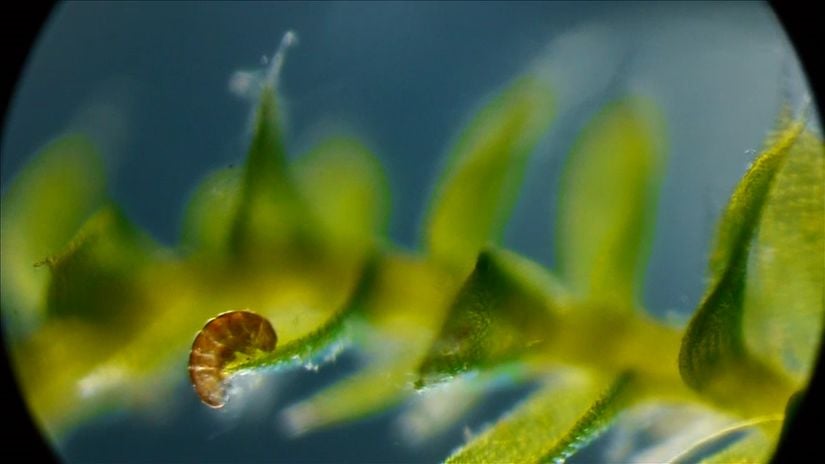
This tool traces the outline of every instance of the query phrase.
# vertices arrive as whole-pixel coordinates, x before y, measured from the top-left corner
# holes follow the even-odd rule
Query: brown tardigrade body
[[[267,319],[253,312],[245,310],[237,310],[223,313],[209,320],[196,336],[191,349],[188,369],[194,389],[204,403],[212,408],[221,408],[225,403],[226,399],[224,367],[236,358],[237,354],[251,355],[258,351],[268,352],[274,350],[277,342],[277,336],[272,326]]]

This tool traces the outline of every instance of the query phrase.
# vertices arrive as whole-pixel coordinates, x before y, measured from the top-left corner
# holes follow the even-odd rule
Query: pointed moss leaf
[[[296,182],[308,204],[312,206],[328,237],[349,247],[370,244],[385,230],[389,206],[389,190],[383,170],[377,158],[359,141],[353,138],[340,136],[326,140],[295,161],[294,168]]]
[[[787,160],[777,174],[764,207],[757,234],[754,238],[744,304],[744,330],[748,349],[773,366],[791,374],[798,384],[803,382],[813,366],[821,337],[825,312],[825,217],[825,147],[821,138],[807,129],[796,140],[787,152]]]
[[[226,366],[226,375],[268,368],[290,366],[296,367],[302,365],[309,369],[315,368],[317,363],[332,360],[348,341],[348,321],[355,311],[353,306],[348,306],[335,313],[332,317],[310,332],[288,343],[284,343],[283,347],[277,350],[269,352],[260,352],[255,355],[236,360]]]
[[[557,255],[559,269],[563,280],[577,297],[597,302],[606,307],[624,310],[638,306],[638,291],[642,282],[650,245],[660,181],[662,176],[665,155],[660,114],[650,101],[636,97],[626,97],[607,106],[586,126],[569,155],[560,186],[557,231]]]
[[[306,213],[287,168],[287,162],[280,130],[276,95],[272,86],[268,85],[262,90],[253,135],[245,165],[237,211],[230,234],[230,248],[235,255],[247,258],[266,258],[281,252],[301,239],[308,226]]]
[[[47,292],[47,306],[49,315],[55,317],[78,317],[98,323],[111,323],[115,318],[138,316],[125,311],[129,304],[136,305],[142,296],[134,277],[139,270],[149,262],[153,248],[151,242],[131,225],[119,210],[112,206],[107,206],[90,218],[61,253],[45,260],[52,273]]]
[[[49,311],[58,311],[28,337],[12,347],[24,394],[38,419],[51,434],[61,435],[79,422],[104,412],[139,406],[166,396],[170,370],[182,356],[193,330],[206,317],[190,321],[205,299],[195,299],[190,278],[179,265],[158,259],[164,256],[128,225],[114,208],[107,208],[93,216],[81,229],[66,251],[48,260],[41,270],[55,276],[49,284]]]
[[[720,222],[718,235],[711,259],[711,285],[690,322],[683,339],[679,357],[679,368],[684,381],[696,390],[708,392],[725,402],[740,402],[747,399],[750,404],[740,406],[750,410],[766,408],[776,409],[777,403],[787,398],[790,393],[787,381],[766,365],[749,354],[743,339],[743,307],[749,250],[777,173],[781,170],[802,129],[801,123],[791,123],[768,142],[767,147],[758,157],[736,188]],[[753,395],[738,395],[735,385],[747,383]]]
[[[571,456],[603,432],[613,421],[618,414],[632,403],[634,399],[634,375],[630,372],[625,372],[619,375],[579,419],[571,429],[543,456],[542,461],[547,462],[559,463],[564,462]]]
[[[793,121],[780,118],[778,130],[771,134],[765,142],[765,147],[750,166],[747,172],[735,189],[720,219],[714,245],[711,252],[709,263],[710,274],[713,281],[718,281],[750,248],[752,239],[775,177],[786,161],[789,152],[797,142],[804,129],[804,123],[800,121]]]
[[[542,462],[563,462],[576,451],[600,434],[633,397],[632,374],[621,374],[606,390],[592,379],[578,376],[564,379],[559,384],[553,383],[536,393],[513,412],[449,457],[447,463],[506,462],[535,463]]]
[[[182,236],[182,246],[187,252],[217,256],[224,256],[228,251],[228,246],[233,222],[237,213],[237,208],[241,189],[242,171],[238,168],[230,167],[213,172],[202,181],[194,191],[185,211]]]
[[[14,179],[0,201],[0,263],[3,270],[0,276],[4,313],[21,321],[34,322],[45,308],[45,290],[49,280],[49,272],[43,268],[35,268],[35,264],[62,250],[84,221],[101,205],[104,198],[105,183],[102,163],[97,152],[88,139],[79,135],[69,135],[57,139],[45,147]]]
[[[451,153],[447,169],[443,174],[431,202],[426,223],[425,238],[427,251],[438,261],[461,271],[468,271],[481,248],[489,241],[498,239],[516,197],[528,156],[547,129],[553,116],[553,96],[546,79],[539,75],[529,74],[518,79],[487,104],[464,131]]]
[[[176,367],[174,377],[168,375],[183,355],[196,323],[189,323],[192,314],[204,301],[192,299],[192,289],[181,269],[168,265],[159,265],[154,259],[147,264],[120,253],[109,255],[109,250],[121,249],[120,244],[128,241],[111,232],[114,227],[88,227],[104,214],[93,217],[81,231],[109,231],[110,236],[71,242],[79,247],[76,254],[64,254],[56,259],[74,260],[73,265],[65,261],[66,269],[74,268],[61,291],[67,291],[67,301],[91,300],[96,306],[92,308],[80,308],[78,313],[68,311],[74,308],[65,307],[66,312],[48,319],[30,336],[13,347],[22,389],[35,415],[51,434],[59,434],[70,431],[69,427],[103,412],[145,405],[149,402],[168,397],[165,393],[172,383],[170,379],[180,379],[180,371]],[[119,256],[129,269],[117,267],[108,257]],[[108,294],[110,298],[105,307],[100,306],[99,297]],[[111,296],[116,285],[122,293]],[[94,262],[93,271],[85,267]],[[102,220],[96,223],[102,226],[108,221]]]
[[[538,348],[554,335],[554,323],[552,314],[553,302],[547,293],[549,277],[535,265],[525,259],[504,251],[486,250],[479,255],[475,268],[455,299],[440,332],[419,369],[420,378],[417,383],[419,387],[448,379],[455,375],[469,370],[493,366],[511,360]]]

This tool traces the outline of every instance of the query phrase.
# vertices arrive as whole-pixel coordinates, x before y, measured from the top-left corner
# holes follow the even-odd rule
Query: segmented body
[[[241,356],[246,355],[250,356],[260,351],[267,352],[274,350],[277,343],[277,336],[272,326],[267,319],[253,312],[246,310],[224,312],[209,320],[196,336],[190,353],[188,370],[194,389],[204,403],[213,408],[221,408],[226,402],[225,373],[224,366]]]

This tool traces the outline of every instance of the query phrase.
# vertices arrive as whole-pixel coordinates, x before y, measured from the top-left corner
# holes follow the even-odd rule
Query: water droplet
[[[234,72],[229,81],[229,89],[232,94],[244,98],[251,98],[256,95],[260,90],[262,78],[260,71],[248,71],[241,70]]]

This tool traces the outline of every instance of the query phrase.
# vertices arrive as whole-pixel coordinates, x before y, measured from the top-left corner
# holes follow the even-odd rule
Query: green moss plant
[[[692,404],[727,417],[724,427],[683,449],[674,459],[685,459],[734,429],[749,433],[705,458],[710,462],[767,459],[775,447],[789,397],[806,388],[822,331],[825,214],[822,139],[802,120],[783,115],[722,211],[710,258],[706,291],[686,328],[665,323],[644,309],[640,299],[667,152],[663,118],[650,98],[628,94],[606,105],[584,126],[565,163],[557,197],[556,270],[501,247],[501,237],[530,156],[554,119],[553,81],[538,67],[516,77],[484,104],[457,137],[429,203],[418,251],[402,251],[384,236],[389,212],[388,189],[380,163],[363,142],[348,134],[330,137],[292,160],[285,153],[280,126],[281,110],[274,77],[263,83],[245,164],[210,173],[193,192],[184,216],[180,243],[170,248],[147,237],[107,196],[101,158],[83,135],[66,135],[49,144],[19,173],[2,198],[2,310],[13,362],[33,415],[52,439],[59,440],[70,427],[103,411],[162,403],[170,387],[185,377],[184,363],[195,335],[214,316],[232,310],[248,310],[264,318],[278,336],[273,350],[241,346],[221,353],[220,378],[230,383],[236,374],[317,365],[341,349],[359,349],[365,361],[359,370],[286,408],[281,416],[294,435],[406,404],[402,418],[412,420],[431,402],[442,412],[412,431],[421,440],[457,421],[500,382],[539,385],[524,402],[446,457],[449,462],[562,462],[613,425],[623,413],[648,404]],[[215,341],[239,334],[208,332]],[[226,319],[243,325],[242,316]]]

